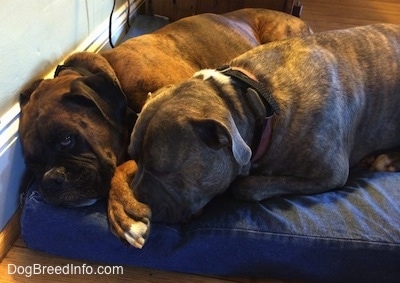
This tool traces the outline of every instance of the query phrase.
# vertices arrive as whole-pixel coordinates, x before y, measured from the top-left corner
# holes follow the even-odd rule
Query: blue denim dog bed
[[[26,195],[21,222],[23,239],[29,248],[65,257],[104,263],[130,265],[149,268],[199,274],[261,277],[302,280],[309,282],[398,282],[400,275],[400,173],[378,173],[360,171],[352,173],[348,183],[344,188],[317,195],[282,197],[255,203],[238,201],[227,195],[217,198],[207,205],[203,214],[189,223],[180,225],[167,225],[152,223],[150,237],[141,251],[123,243],[110,232],[106,210],[106,201],[100,201],[91,206],[82,208],[66,208],[50,206],[43,201],[35,183],[31,185]]]

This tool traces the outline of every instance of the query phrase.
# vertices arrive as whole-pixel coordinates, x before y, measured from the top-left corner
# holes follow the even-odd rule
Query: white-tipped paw
[[[133,247],[141,249],[145,243],[146,240],[150,230],[150,222],[147,218],[147,222],[145,222],[136,222],[130,225],[129,231],[124,232],[124,237],[130,245],[135,246]],[[142,219],[144,220],[146,221],[146,219]]]
[[[113,232],[115,234],[119,237],[126,240],[131,245],[137,248],[142,248],[146,241],[150,231],[150,218],[151,216],[150,209],[145,205],[131,199],[128,204],[126,195],[123,200],[124,201],[109,200],[108,213],[110,225]]]
[[[117,168],[112,179],[108,202],[108,217],[111,229],[118,237],[126,240],[130,245],[141,249],[145,243],[150,231],[151,210],[147,205],[140,202],[134,196],[129,184],[135,173],[137,168],[135,163],[133,161],[129,161],[117,167]]]

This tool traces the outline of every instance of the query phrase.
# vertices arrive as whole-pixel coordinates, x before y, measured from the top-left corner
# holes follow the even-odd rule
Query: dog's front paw
[[[136,163],[132,161],[129,161],[117,167],[111,182],[108,204],[108,218],[113,232],[119,237],[126,240],[131,245],[137,248],[142,248],[149,234],[150,228],[150,224],[151,212],[150,208],[146,205],[137,201],[129,185],[130,182],[137,170]]]
[[[370,164],[369,168],[373,171],[388,172],[396,172],[400,171],[400,153],[398,152],[389,152],[391,153],[382,154],[376,157],[374,161]]]

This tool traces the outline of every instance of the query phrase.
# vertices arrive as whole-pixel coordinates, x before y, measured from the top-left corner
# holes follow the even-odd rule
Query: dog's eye
[[[59,142],[59,150],[65,150],[72,147],[74,144],[74,137],[71,135],[70,135],[63,137]]]

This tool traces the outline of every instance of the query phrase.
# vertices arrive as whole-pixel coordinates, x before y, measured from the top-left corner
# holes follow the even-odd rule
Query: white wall
[[[16,210],[19,203],[19,189],[24,169],[24,165],[17,131],[19,111],[18,98],[20,90],[34,79],[52,76],[54,67],[71,53],[78,51],[97,51],[107,44],[108,34],[108,21],[114,0],[37,0],[31,1],[13,0],[11,1],[0,1],[0,17],[1,21],[0,34],[0,163],[0,232]],[[126,5],[124,0],[119,0],[114,14],[113,33],[117,38],[122,33],[125,16]],[[131,9],[134,10],[143,0],[131,0]]]
[[[14,0],[12,1],[0,1],[0,17],[1,21],[0,36],[0,49],[1,53],[0,76],[1,93],[0,98],[0,116],[6,112],[17,100],[17,94],[23,86],[33,79],[45,74],[57,63],[57,59],[63,58],[70,52],[98,26],[108,17],[113,4],[113,0],[36,0],[32,1]],[[118,1],[119,5],[126,1]]]

